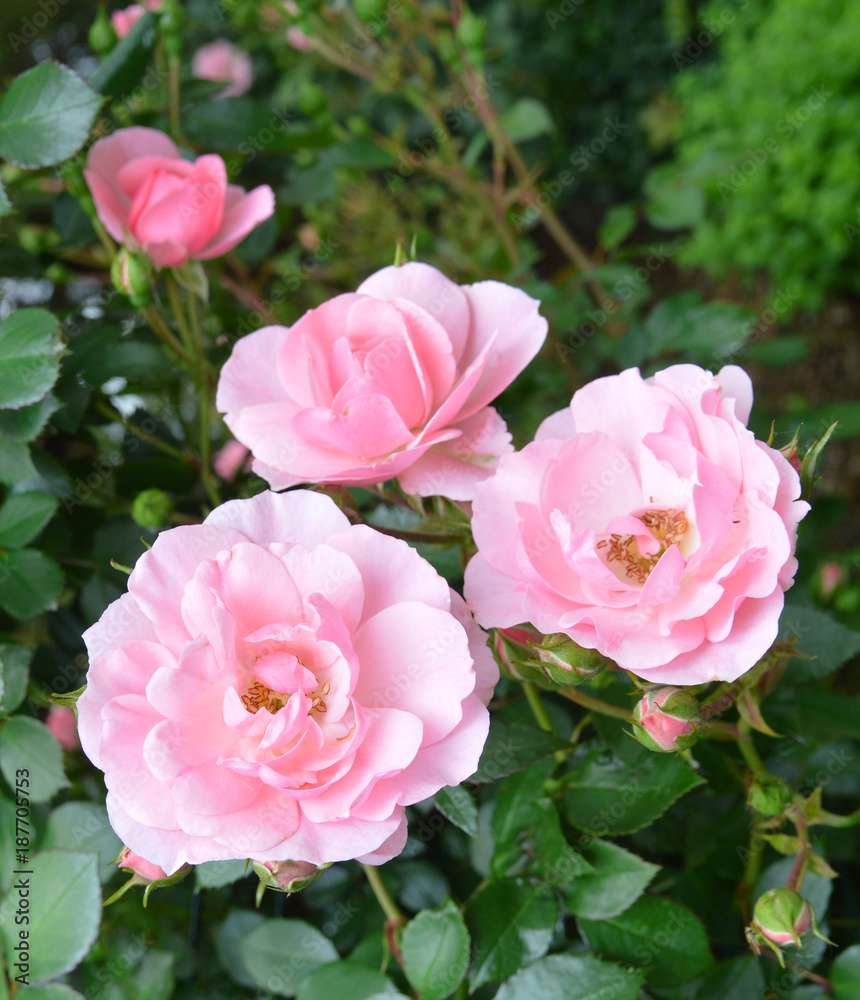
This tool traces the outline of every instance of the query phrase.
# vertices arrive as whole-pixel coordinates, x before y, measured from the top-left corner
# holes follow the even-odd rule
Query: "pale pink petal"
[[[220,226],[207,245],[195,253],[195,257],[202,260],[209,259],[223,255],[244,239],[254,228],[274,214],[275,207],[274,194],[269,185],[262,185],[247,193],[243,199],[225,211]]]

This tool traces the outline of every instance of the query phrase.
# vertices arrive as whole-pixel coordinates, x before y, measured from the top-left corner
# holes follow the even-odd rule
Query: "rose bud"
[[[748,805],[755,811],[765,816],[777,816],[783,812],[791,800],[791,792],[785,781],[778,777],[769,775],[765,777],[756,777],[750,786],[747,799]]]
[[[827,601],[833,594],[845,578],[844,570],[837,563],[830,561],[822,565],[819,572],[819,577],[818,586],[820,597],[823,601]]]
[[[122,250],[114,259],[111,268],[111,277],[115,290],[128,297],[132,304],[137,308],[146,306],[151,301],[151,290],[150,281],[145,268],[140,260],[126,250]]]
[[[247,92],[252,85],[254,75],[250,56],[225,39],[219,39],[201,47],[195,52],[192,62],[192,73],[198,79],[223,82],[229,85],[216,96],[222,98],[238,96]]]
[[[752,925],[747,930],[747,938],[754,952],[758,955],[763,944],[777,956],[782,966],[784,963],[781,948],[787,945],[801,946],[801,937],[812,928],[817,935],[821,937],[815,925],[814,913],[809,903],[796,890],[786,887],[778,887],[767,891],[759,898],[754,907]]]
[[[67,706],[55,705],[50,708],[45,722],[46,726],[64,750],[73,751],[80,749],[80,743],[77,731],[77,722],[74,709]]]
[[[550,679],[565,685],[577,685],[592,677],[601,669],[612,663],[594,649],[582,647],[562,633],[547,637],[540,645],[533,646],[533,651],[544,666]]]
[[[258,906],[266,887],[289,894],[301,890],[316,880],[321,872],[331,865],[325,864],[318,866],[310,862],[285,860],[272,862],[253,861],[253,867],[260,880],[257,895],[257,902]]]
[[[664,687],[646,691],[634,709],[633,716],[636,738],[649,749],[658,752],[679,751],[687,749],[696,742],[701,721],[701,712],[698,702],[689,691],[673,687]]]
[[[158,488],[150,488],[137,494],[132,505],[132,517],[139,526],[145,528],[158,528],[165,527],[170,524],[174,509],[173,502],[168,494]]]
[[[172,874],[168,876],[161,867],[132,852],[128,847],[125,847],[116,860],[117,865],[124,870],[133,872],[132,877],[115,893],[104,902],[105,907],[117,900],[134,885],[146,886],[142,905],[146,906],[150,892],[159,887],[170,885],[180,881],[191,869],[191,865],[185,863]]]

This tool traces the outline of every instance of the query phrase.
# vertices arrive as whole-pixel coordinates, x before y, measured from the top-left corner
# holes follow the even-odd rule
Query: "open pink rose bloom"
[[[160,130],[137,126],[121,129],[93,144],[88,155],[85,177],[91,191],[99,218],[112,237],[133,251],[145,253],[158,268],[180,267],[190,259],[204,260],[224,255],[274,212],[274,194],[267,184],[249,191],[227,182],[226,164],[219,155],[205,154],[192,163],[182,158],[174,142]]]
[[[644,380],[636,369],[595,381],[576,392],[569,407],[544,420],[534,441],[518,453],[502,457],[495,477],[477,488],[473,509],[473,531],[479,551],[466,567],[466,596],[481,625],[503,627],[529,622],[545,633],[563,632],[584,647],[595,649],[645,680],[686,685],[736,678],[756,663],[776,637],[786,589],[794,582],[796,527],[809,508],[800,498],[799,476],[782,454],[756,439],[746,426],[752,402],[751,381],[741,369],[730,365],[714,376],[693,365],[678,365]]]
[[[488,728],[487,705],[498,675],[483,634],[444,579],[406,543],[350,523],[329,498],[306,490],[279,495],[268,492],[219,506],[202,525],[182,526],[161,533],[129,577],[128,589],[84,635],[90,658],[87,688],[77,704],[83,750],[105,774],[110,822],[129,849],[170,874],[186,863],[250,857],[262,862],[297,858],[315,865],[354,858],[378,864],[401,852],[407,834],[404,808],[468,777],[476,769]]]
[[[430,265],[412,262],[399,267],[386,267],[370,277],[355,292],[341,295],[308,312],[291,327],[269,326],[240,339],[221,373],[216,401],[235,437],[252,451],[255,471],[277,489],[308,482],[375,484],[396,476],[405,491],[426,496],[437,494],[457,500],[471,500],[477,483],[491,475],[500,455],[513,450],[505,423],[490,403],[525,367],[543,345],[548,325],[538,312],[539,303],[518,289],[492,280],[459,287]]]

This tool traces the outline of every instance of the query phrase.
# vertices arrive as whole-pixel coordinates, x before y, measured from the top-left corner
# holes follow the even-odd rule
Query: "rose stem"
[[[736,741],[743,758],[754,775],[761,777],[768,773],[754,745],[749,724],[745,720],[741,720],[736,727]]]
[[[132,434],[184,463],[190,463],[193,459],[176,448],[138,427],[126,419],[115,409],[101,400],[97,400],[94,407],[105,416],[114,421],[119,423]]]
[[[590,696],[580,689],[571,687],[558,687],[557,693],[591,711],[621,719],[625,721],[631,721],[631,713],[623,708]]]
[[[211,394],[210,374],[206,352],[206,346],[199,318],[196,294],[190,290],[187,295],[191,337],[197,356],[197,370],[199,382],[200,408],[200,447],[201,479],[210,501],[217,507],[222,502],[218,490],[213,480],[210,464],[210,424]]]
[[[388,920],[392,922],[399,923],[403,921],[403,915],[383,884],[377,867],[363,864],[361,865],[370,886]]]

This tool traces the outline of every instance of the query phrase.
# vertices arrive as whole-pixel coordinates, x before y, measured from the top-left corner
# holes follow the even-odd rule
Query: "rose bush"
[[[220,375],[217,403],[234,435],[254,453],[254,468],[275,490],[305,482],[375,484],[397,476],[405,491],[424,496],[440,494],[456,500],[471,500],[476,484],[490,475],[499,456],[512,450],[505,422],[489,404],[523,369],[543,345],[548,324],[538,313],[539,303],[521,291],[494,280],[459,287],[430,265],[411,263],[378,271],[351,293],[338,296],[306,314],[291,327],[269,326],[239,340]]]
[[[129,576],[128,589],[84,635],[90,657],[87,688],[77,704],[83,750],[105,773],[110,824],[132,851],[171,874],[185,862],[252,857],[260,862],[296,859],[317,865],[357,857],[378,864],[400,852],[406,837],[405,807],[474,772],[489,727],[486,706],[498,675],[483,634],[447,583],[407,543],[350,523],[329,498],[305,490],[282,495],[267,493],[221,505],[200,525],[178,527],[162,533]]]
[[[95,142],[88,153],[85,175],[100,219],[111,236],[131,250],[142,252],[159,268],[183,266],[189,259],[204,260],[224,255],[274,212],[274,194],[267,184],[248,192],[236,185],[228,184],[224,159],[214,154],[201,155],[194,163],[182,158],[175,143],[160,130],[136,126],[122,129]]]
[[[800,477],[781,453],[756,440],[746,425],[752,403],[751,381],[741,369],[730,365],[714,376],[693,365],[678,365],[643,380],[637,368],[593,382],[576,392],[569,407],[544,420],[532,444],[501,459],[496,475],[475,492],[473,531],[479,551],[466,570],[466,596],[481,625],[505,627],[529,621],[544,633],[562,632],[647,680],[685,685],[738,678],[764,654],[776,637],[784,592],[794,580],[796,528],[809,506],[800,499]]]

